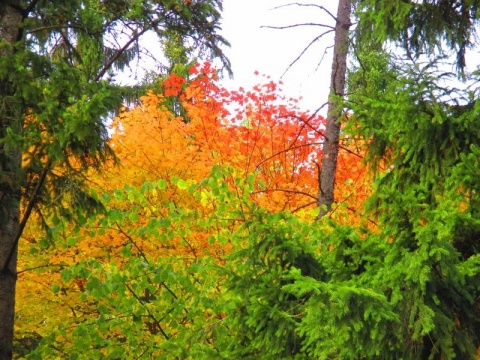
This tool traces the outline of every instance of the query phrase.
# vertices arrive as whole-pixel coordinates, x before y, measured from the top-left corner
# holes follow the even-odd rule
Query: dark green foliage
[[[20,357],[24,357],[33,351],[39,344],[42,338],[38,333],[34,332],[27,332],[29,333],[22,334],[22,338],[18,337],[15,340],[14,346],[15,350],[15,354]]]
[[[137,0],[75,0],[69,1],[51,0],[7,0],[0,3],[0,275],[8,275],[0,278],[0,358],[11,358],[15,291],[17,246],[31,213],[36,212],[48,235],[62,228],[60,218],[83,225],[85,217],[102,210],[102,204],[89,193],[84,173],[89,169],[99,169],[104,162],[116,160],[108,144],[107,118],[120,108],[123,100],[131,100],[140,90],[117,87],[113,82],[115,76],[132,64],[137,65],[147,56],[151,55],[141,42],[142,35],[155,32],[160,42],[175,39],[177,45],[193,48],[192,55],[204,59],[218,58],[230,73],[229,62],[223,54],[221,47],[229,44],[218,34],[222,5],[222,0],[192,1],[175,0],[163,1]],[[48,221],[53,212],[55,220]]]
[[[320,278],[323,272],[314,250],[315,238],[308,239],[309,229],[292,217],[285,214],[263,214],[259,210],[240,232],[247,248],[231,255],[232,261],[229,267],[227,286],[234,296],[230,303],[232,308],[227,319],[229,327],[234,328],[237,336],[233,338],[230,346],[231,356],[235,358],[259,358],[269,359],[294,357],[300,353],[303,339],[296,328],[301,318],[302,304],[309,296],[298,296],[285,288],[292,283],[291,274],[292,270],[305,277]]]
[[[478,256],[463,263],[452,243],[452,235],[442,219],[436,218],[424,226],[412,225],[412,230],[400,230],[396,221],[385,222],[385,230],[377,234],[357,234],[358,230],[334,226],[325,233],[328,227],[315,224],[308,227],[287,215],[257,215],[255,225],[249,227],[246,249],[233,255],[232,269],[227,281],[234,305],[226,319],[228,326],[236,335],[230,342],[230,353],[235,357],[275,359],[280,358],[316,359],[331,358],[347,359],[368,358],[385,359],[470,358],[479,344],[479,309],[476,303],[479,293],[478,269],[472,263],[478,263]],[[321,252],[314,250],[313,244],[320,245]],[[307,241],[297,242],[301,237]]]
[[[219,57],[229,71],[229,62],[223,55],[220,47],[228,43],[218,34],[221,5],[221,0],[187,2],[181,1],[158,2],[144,1],[88,1],[25,1],[12,2],[12,8],[22,16],[18,29],[18,43],[10,44],[2,41],[2,53],[10,53],[0,58],[0,77],[2,86],[9,89],[3,100],[2,112],[1,141],[5,150],[0,156],[7,156],[9,149],[18,149],[24,153],[23,170],[16,181],[22,184],[22,198],[35,204],[62,206],[62,201],[73,202],[75,207],[94,204],[95,200],[79,193],[82,187],[82,168],[97,167],[113,155],[106,143],[108,136],[105,119],[120,106],[122,99],[129,98],[142,91],[114,87],[109,82],[115,74],[148,54],[139,41],[146,32],[156,32],[168,48],[169,42],[175,40],[176,47],[189,46],[192,56],[207,57]],[[44,182],[50,186],[40,186],[39,191],[34,191],[44,170],[47,174]],[[61,213],[73,219],[70,205],[63,208]],[[17,116],[9,119],[2,115],[16,108]]]
[[[431,54],[438,50],[454,51],[456,55],[456,64],[462,74],[466,66],[466,49],[474,47],[479,16],[480,1],[476,0],[459,1],[443,0],[438,1],[432,0],[419,1],[407,0],[380,1],[374,0],[359,0],[357,13],[361,21],[357,29],[362,42],[374,40],[382,43],[387,39],[395,42],[414,57],[424,54]]]
[[[138,208],[122,211],[112,209],[98,221],[94,218],[86,220],[92,237],[115,225],[124,227],[131,238],[117,259],[122,266],[101,264],[95,259],[62,270],[62,277],[67,283],[73,278],[86,280],[85,289],[80,295],[98,316],[86,318],[75,330],[61,328],[58,335],[67,339],[57,344],[53,336],[44,338],[40,347],[30,357],[35,358],[58,355],[65,350],[72,356],[127,358],[141,355],[191,359],[360,359],[470,359],[479,344],[480,312],[478,304],[480,258],[474,247],[460,254],[456,244],[474,238],[479,225],[468,211],[453,205],[463,194],[458,191],[445,192],[443,202],[425,211],[407,191],[395,193],[394,201],[406,211],[396,210],[389,201],[379,206],[379,228],[372,232],[359,227],[335,225],[326,218],[313,223],[286,213],[267,213],[247,197],[253,188],[252,178],[235,180],[238,188],[233,192],[223,185],[228,172],[217,168],[200,184],[185,188],[181,180],[177,182],[178,190],[200,198],[207,193],[221,205],[206,217],[200,212],[165,204],[166,213],[139,228],[126,226],[139,219],[129,213],[137,214]],[[206,256],[186,261],[181,255],[149,259],[142,253],[134,256],[136,238],[156,240],[166,237],[171,240],[178,233],[183,237],[196,236],[189,229],[210,232],[220,244],[232,243],[233,249],[226,257],[215,260]],[[151,182],[139,188],[127,187],[123,199],[136,204],[148,204],[149,191],[165,191],[165,187],[155,188]],[[463,177],[461,166],[451,172]],[[189,228],[184,230],[180,225],[189,223]],[[379,186],[376,194],[381,194],[384,188]],[[242,226],[231,227],[233,220]],[[111,333],[121,334],[112,339]],[[406,201],[414,205],[408,209]]]
[[[479,294],[479,268],[471,265],[478,262],[478,149],[476,145],[480,140],[480,129],[478,125],[479,105],[473,94],[443,85],[445,74],[438,71],[436,62],[423,64],[388,59],[384,52],[362,53],[358,61],[362,64],[350,77],[352,92],[348,101],[354,113],[351,125],[369,144],[366,160],[378,174],[374,194],[369,201],[369,216],[376,217],[381,231],[378,236],[388,241],[390,249],[384,256],[385,268],[376,275],[385,286],[391,303],[400,320],[396,333],[403,341],[406,354],[412,358],[471,358],[480,342],[478,298]]]
[[[270,237],[271,231],[267,230],[252,234],[252,250],[258,247],[258,243],[271,242],[271,248],[269,252],[252,251],[246,259],[259,262],[256,273],[265,273],[254,277],[253,269],[242,276],[231,277],[235,291],[239,296],[239,309],[230,315],[236,320],[236,327],[245,338],[239,343],[235,343],[234,349],[250,356],[256,355],[262,358],[321,358],[332,356],[347,358],[353,354],[376,351],[374,346],[369,348],[370,334],[375,333],[375,321],[383,320],[383,327],[389,324],[387,320],[395,317],[389,310],[385,297],[372,289],[363,288],[362,275],[376,265],[369,264],[368,254],[363,254],[366,258],[362,259],[360,248],[365,245],[354,233],[347,229],[338,228],[333,231],[335,235],[322,233],[327,227],[314,226],[299,222],[288,215],[284,215],[281,233],[275,231],[276,237]],[[289,262],[280,262],[284,266],[272,266],[267,263],[258,261],[263,258],[270,259],[274,262],[279,258],[288,258]],[[268,224],[269,229],[278,227],[279,222],[274,214]],[[371,315],[372,321],[367,327],[363,324]],[[383,328],[377,335],[388,335]],[[314,250],[319,244],[321,251]],[[303,239],[300,243],[297,239]]]
[[[472,359],[480,342],[478,242],[478,179],[480,130],[478,123],[480,107],[475,90],[459,90],[451,80],[456,75],[445,71],[448,51],[454,51],[460,75],[465,76],[465,51],[472,45],[478,23],[477,10],[480,4],[476,1],[417,1],[375,2],[359,1],[359,24],[357,36],[357,67],[350,72],[348,105],[353,113],[349,129],[362,137],[368,144],[366,161],[377,175],[374,194],[368,202],[368,216],[375,218],[381,232],[374,236],[389,242],[388,250],[384,255],[384,269],[377,273],[378,281],[383,284],[390,303],[399,320],[395,335],[403,347],[404,355],[397,349],[390,358],[435,359]],[[403,59],[381,49],[389,39],[405,50]],[[472,84],[478,84],[477,74],[470,77]]]

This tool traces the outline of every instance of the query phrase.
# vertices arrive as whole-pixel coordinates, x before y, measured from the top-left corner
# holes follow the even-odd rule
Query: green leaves
[[[472,297],[478,297],[478,283],[470,287],[464,272],[478,251],[477,191],[474,179],[478,174],[478,149],[471,145],[479,141],[479,127],[471,120],[478,115],[477,103],[469,90],[460,90],[447,84],[451,75],[438,70],[440,59],[433,56],[425,63],[416,60],[413,53],[427,44],[409,44],[410,39],[404,39],[413,56],[408,60],[398,59],[374,46],[365,45],[368,50],[359,55],[360,67],[350,75],[351,91],[349,98],[353,113],[350,128],[362,136],[369,145],[367,159],[377,174],[376,190],[368,203],[369,214],[376,223],[380,233],[367,235],[366,244],[380,244],[382,250],[376,254],[363,247],[360,257],[348,249],[349,260],[360,259],[359,264],[365,263],[367,253],[369,259],[366,264],[377,270],[368,278],[363,278],[365,283],[378,286],[389,302],[389,309],[397,315],[399,320],[395,336],[398,343],[407,344],[402,350],[413,353],[418,349],[423,349],[425,356],[449,358],[474,356],[479,343],[480,334],[476,329],[479,317],[472,305]],[[444,31],[441,23],[431,24],[427,22],[406,24],[410,27],[401,37],[409,36],[418,31],[414,40]],[[424,3],[413,6],[407,2],[389,9],[398,14],[407,9],[413,22],[441,5]],[[391,23],[392,14],[387,11],[374,12],[370,9],[361,15],[361,22],[388,16],[390,20],[375,24],[375,28],[385,26],[398,26]],[[374,4],[366,1],[361,5],[387,9],[393,4]],[[398,357],[401,349],[391,346],[393,357]],[[348,273],[349,266],[337,266],[342,274]],[[401,28],[384,29],[391,35]],[[445,20],[439,12],[434,15],[441,22]],[[452,105],[450,98],[463,104]],[[423,33],[430,26],[431,33]],[[434,50],[431,46],[426,52]]]
[[[473,1],[459,7],[446,0],[431,2],[419,3],[412,1],[393,0],[387,3],[370,0],[360,0],[357,10],[357,14],[360,18],[358,30],[360,43],[384,43],[389,40],[395,41],[401,47],[410,54],[410,57],[419,57],[425,54],[432,55],[436,53],[446,53],[450,50],[455,52],[456,56],[455,62],[460,73],[465,72],[466,62],[466,51],[468,47],[475,43],[474,35],[475,29],[478,24],[478,1]]]
[[[165,180],[161,179],[162,180],[158,180],[157,184],[159,189],[161,190],[165,190],[167,187],[167,182]]]
[[[66,351],[74,357],[97,356],[97,350],[104,356],[127,358],[142,356],[169,358],[224,358],[259,357],[263,359],[378,358],[419,358],[419,349],[434,353],[433,344],[446,356],[474,351],[475,333],[463,330],[456,322],[467,325],[476,317],[475,298],[478,287],[478,256],[472,256],[462,262],[449,241],[467,229],[474,229],[475,219],[455,213],[456,222],[448,220],[452,213],[440,208],[425,212],[423,207],[413,208],[410,214],[422,213],[425,223],[397,233],[392,232],[403,221],[401,209],[391,213],[392,217],[382,230],[369,231],[356,226],[339,226],[327,218],[311,223],[286,212],[270,213],[257,206],[246,196],[232,196],[251,192],[254,178],[238,179],[232,170],[216,167],[209,176],[198,184],[177,178],[146,183],[139,187],[126,186],[106,204],[108,211],[100,218],[90,218],[86,225],[93,239],[101,235],[100,226],[121,248],[110,261],[92,259],[62,270],[62,281],[79,285],[82,305],[95,315],[83,316],[73,331],[58,332],[56,344],[50,337],[33,353],[39,356],[55,349]],[[172,190],[197,201],[196,207],[180,206],[168,201],[152,205],[152,195],[165,200],[164,194]],[[51,290],[59,296],[68,286],[56,283]],[[229,252],[216,252],[218,244],[230,246]],[[127,349],[117,355],[117,347]]]

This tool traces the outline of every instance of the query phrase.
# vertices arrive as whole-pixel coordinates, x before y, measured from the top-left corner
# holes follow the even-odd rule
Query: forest
[[[257,73],[258,85],[231,90],[222,86],[222,78],[235,74],[224,50],[231,44],[221,33],[223,0],[4,0],[0,5],[0,359],[480,359],[480,95],[479,40],[480,0],[339,0],[337,13],[330,12],[322,1],[286,2],[280,5],[329,15],[330,24],[314,24],[320,32],[313,42],[333,33],[329,99],[319,99],[318,109],[302,109],[297,99],[284,96],[282,81]],[[133,85],[119,85],[116,78],[148,56],[157,68]],[[154,58],[143,38],[146,34],[155,35],[163,53],[161,59]]]

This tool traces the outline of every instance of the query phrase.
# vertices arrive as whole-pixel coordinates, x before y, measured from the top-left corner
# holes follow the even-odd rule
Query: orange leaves
[[[259,86],[254,87],[253,91],[245,91],[242,87],[239,91],[230,93],[229,106],[234,107],[235,111],[227,126],[231,138],[235,140],[237,147],[237,157],[230,159],[230,164],[242,170],[244,174],[255,173],[259,181],[263,184],[256,196],[261,203],[272,210],[295,209],[303,207],[312,202],[316,195],[317,182],[316,171],[313,161],[319,157],[322,139],[319,130],[323,125],[323,118],[299,111],[292,99],[286,100],[281,96],[276,84],[272,82]]]
[[[366,148],[365,142],[354,137],[350,136],[347,129],[340,137],[339,152],[337,162],[334,197],[335,201],[332,207],[333,211],[331,215],[337,222],[349,224],[358,224],[364,221],[364,204],[367,199],[372,193],[372,189],[371,185],[373,180],[371,172],[367,171],[367,167],[363,160]]]
[[[237,169],[244,176],[255,172],[258,182],[258,191],[253,195],[262,205],[274,211],[287,209],[293,211],[310,206],[315,207],[318,190],[318,165],[321,161],[322,151],[324,120],[321,116],[300,110],[295,99],[287,99],[283,97],[277,83],[269,81],[250,90],[241,88],[236,91],[228,91],[218,86],[214,69],[208,63],[201,65],[196,65],[190,69],[191,80],[172,75],[163,82],[163,94],[150,93],[142,98],[142,104],[133,110],[125,111],[116,121],[116,130],[112,138],[112,143],[122,161],[123,169],[113,178],[122,180],[119,184],[131,182],[138,184],[149,179],[162,178],[167,179],[172,176],[188,179],[202,180],[214,164],[227,164]],[[348,151],[341,151],[339,161],[337,202],[341,204],[347,197],[350,203],[357,201],[353,193],[359,194],[361,189],[356,184],[363,186],[363,164],[354,147]],[[185,111],[181,117],[166,107],[168,97],[175,97]]]
[[[183,85],[185,84],[186,80],[182,77],[178,75],[174,74],[171,74],[169,78],[164,81],[163,83],[164,89],[165,87],[164,94],[166,96],[178,96],[180,93]]]
[[[214,235],[219,232],[230,231],[237,226],[236,220],[222,226],[193,224],[189,221],[170,222],[171,215],[181,216],[181,209],[188,209],[192,216],[202,220],[223,205],[223,200],[206,191],[197,197],[188,191],[190,185],[201,183],[211,172],[215,165],[228,165],[235,177],[220,178],[221,183],[239,197],[250,196],[261,206],[272,212],[288,210],[293,212],[306,209],[304,216],[313,219],[318,193],[318,171],[322,156],[324,118],[299,109],[296,100],[284,98],[277,83],[269,81],[250,90],[241,88],[236,91],[228,91],[217,85],[215,70],[208,64],[194,66],[190,72],[191,80],[172,75],[162,83],[163,93],[150,92],[141,98],[140,105],[132,109],[125,109],[113,122],[110,143],[120,161],[119,167],[107,163],[101,172],[90,175],[91,184],[99,198],[107,196],[109,209],[106,218],[99,217],[93,228],[80,230],[73,240],[65,239],[65,248],[57,248],[51,256],[37,256],[29,267],[43,266],[46,262],[56,270],[68,263],[77,263],[93,258],[122,267],[131,255],[153,259],[175,256],[190,262],[204,256],[212,256],[220,262],[229,245],[216,243]],[[351,216],[359,210],[363,201],[368,195],[368,179],[361,161],[362,145],[344,137],[338,160],[335,216],[341,222],[359,222],[360,216]],[[82,292],[85,286],[85,279],[77,277],[67,280],[63,291],[52,293],[43,291],[46,298],[53,299],[48,311],[53,314],[60,301],[79,308],[85,305],[70,301],[72,294]],[[37,278],[33,272],[31,279],[47,290],[60,281],[60,274],[43,279]],[[252,178],[249,174],[255,174],[254,190],[237,185],[236,177]],[[42,291],[36,288],[29,289],[21,282],[20,287],[26,296],[34,291]],[[145,188],[149,191],[140,191],[143,197],[135,198],[129,190]],[[57,318],[60,323],[73,322],[69,313]],[[90,314],[75,312],[74,321],[79,321]],[[34,318],[35,314],[22,309],[22,314]],[[125,248],[129,250],[128,256],[121,256]]]

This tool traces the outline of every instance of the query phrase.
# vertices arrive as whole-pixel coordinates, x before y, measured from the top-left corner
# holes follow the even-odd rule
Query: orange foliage
[[[120,167],[104,171],[102,177],[94,179],[103,191],[122,187],[126,184],[140,185],[145,181],[177,177],[198,182],[207,176],[214,164],[225,164],[237,169],[239,176],[246,176],[250,173],[255,173],[259,186],[255,197],[261,205],[273,211],[285,210],[296,211],[305,207],[315,208],[318,189],[318,165],[321,161],[324,121],[321,116],[299,110],[295,100],[283,98],[277,84],[271,81],[247,91],[243,88],[231,92],[217,86],[215,70],[208,64],[193,67],[190,72],[192,79],[188,80],[173,74],[163,82],[163,93],[150,92],[141,99],[141,105],[131,110],[125,109],[114,122],[111,142],[120,160]],[[348,203],[349,210],[356,210],[366,197],[368,188],[359,144],[345,140],[341,148],[338,162],[336,204]],[[185,111],[185,117],[178,116],[167,106],[169,97],[176,97]]]
[[[277,84],[271,81],[248,90],[228,91],[217,85],[215,70],[208,64],[194,66],[190,71],[191,80],[174,75],[163,81],[163,93],[150,92],[141,98],[141,104],[133,109],[126,109],[113,121],[111,143],[120,161],[120,166],[106,164],[103,172],[89,175],[97,193],[112,194],[115,189],[123,189],[125,185],[140,186],[145,182],[165,181],[165,190],[147,194],[148,205],[138,205],[138,217],[128,219],[114,228],[104,230],[103,235],[89,236],[86,230],[78,236],[76,245],[58,249],[47,258],[50,264],[59,266],[93,257],[119,263],[118,250],[126,244],[131,244],[133,253],[150,257],[180,255],[193,259],[207,253],[219,259],[225,251],[221,246],[209,243],[209,234],[204,233],[204,229],[190,229],[188,223],[181,229],[169,227],[178,235],[174,238],[152,240],[135,232],[152,218],[160,219],[168,215],[164,203],[206,213],[210,210],[208,204],[200,204],[195,198],[180,194],[174,183],[178,178],[197,183],[207,177],[214,165],[229,165],[240,178],[254,172],[257,183],[257,191],[251,195],[260,205],[272,211],[288,210],[293,212],[306,209],[306,215],[313,219],[316,202],[318,190],[318,165],[321,161],[324,121],[321,116],[299,110],[295,100],[283,98]],[[368,181],[361,160],[362,147],[354,141],[343,139],[338,163],[336,199],[338,206],[332,215],[342,221],[358,221],[351,212],[357,212],[368,195]],[[34,273],[24,273],[19,282],[19,297],[31,296],[32,292],[43,292],[59,279],[59,273],[44,278]],[[82,291],[82,279],[72,279],[67,290],[50,296],[51,305],[66,304],[72,309],[68,315],[58,317],[56,321],[65,322],[66,318],[80,316],[75,310],[78,304],[71,303],[66,293]],[[179,116],[168,106],[171,97],[178,100],[185,111],[185,117]],[[121,210],[133,206],[129,202],[118,199],[111,211]],[[32,262],[31,256],[23,256],[31,267],[38,266],[46,256],[40,256]],[[20,308],[18,313],[33,316],[27,309]],[[21,251],[28,251],[30,244],[24,242]],[[38,284],[29,290],[30,280]],[[177,236],[184,231],[188,236]],[[233,187],[234,183],[224,179]]]

